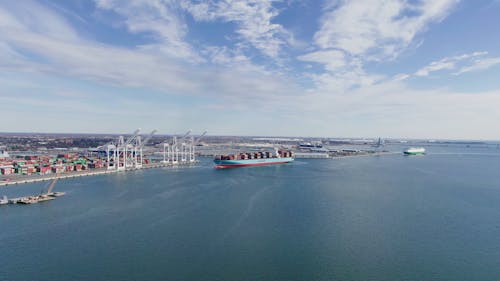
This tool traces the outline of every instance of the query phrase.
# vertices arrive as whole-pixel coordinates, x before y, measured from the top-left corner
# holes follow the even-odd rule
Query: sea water
[[[293,164],[220,170],[214,169],[210,159],[203,159],[196,167],[148,169],[108,175],[61,180],[54,190],[67,192],[65,196],[40,204],[0,206],[0,280],[500,280],[500,149],[496,146],[479,146],[452,145],[428,147],[426,156],[404,156],[400,154],[332,159],[297,159]],[[0,195],[17,196],[38,193],[46,183],[0,187]],[[389,150],[402,151],[400,147],[388,147]]]

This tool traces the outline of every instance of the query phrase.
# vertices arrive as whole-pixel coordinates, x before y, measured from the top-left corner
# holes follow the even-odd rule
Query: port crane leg
[[[187,151],[187,147],[185,142],[186,138],[192,131],[193,130],[188,130],[182,137],[180,141],[181,145],[181,162],[183,162],[183,163],[187,161],[186,157]]]
[[[122,137],[121,135],[118,140],[118,142],[116,146],[117,160],[115,165],[117,170],[125,170],[126,161],[125,146],[126,146],[123,135]]]
[[[116,148],[114,145],[110,144],[109,143],[106,147],[107,163],[107,169],[110,170],[116,168],[114,165],[116,165]]]
[[[190,140],[188,155],[189,153],[189,160],[190,162],[194,162],[194,137],[191,137],[191,142]]]
[[[181,145],[181,161],[182,163],[186,162],[187,159],[186,158],[187,147],[186,143],[183,142]]]
[[[190,161],[193,162],[195,161],[195,149],[196,145],[200,142],[202,138],[206,135],[207,131],[204,131],[195,141],[193,136],[192,140],[191,138],[190,151]]]
[[[179,159],[179,150],[178,146],[177,137],[175,137],[173,138],[172,153],[172,162],[173,164],[177,164]]]
[[[168,150],[168,145],[167,143],[163,143],[163,159],[162,163],[169,163],[167,162],[168,156],[167,157]]]
[[[140,138],[139,134],[140,132],[140,128],[136,130],[135,130],[131,136],[124,142],[122,148],[124,157],[123,158],[123,169],[131,168],[134,166],[135,158],[134,151],[138,141],[140,142]]]
[[[135,155],[135,168],[142,168],[143,158],[143,149],[146,144],[153,136],[157,131],[158,130],[154,130],[143,140],[142,141],[141,136],[138,136],[137,140],[137,144],[134,149]]]

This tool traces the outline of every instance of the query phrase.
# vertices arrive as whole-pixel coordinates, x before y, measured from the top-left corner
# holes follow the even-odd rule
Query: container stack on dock
[[[90,169],[97,169],[105,167],[105,160],[98,158],[88,157],[75,154],[59,154],[56,156],[50,156],[46,155],[36,156],[19,156],[14,158],[4,159],[0,160],[0,175],[36,175],[59,174],[76,171],[84,171]]]

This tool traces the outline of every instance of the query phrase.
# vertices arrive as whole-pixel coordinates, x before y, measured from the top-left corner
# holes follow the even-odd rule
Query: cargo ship
[[[425,148],[421,147],[415,148],[417,147],[411,147],[407,149],[402,152],[406,155],[421,155],[425,154]]]
[[[258,166],[270,165],[290,163],[294,160],[292,151],[278,150],[274,153],[270,152],[260,152],[244,153],[225,155],[219,155],[215,157],[214,162],[217,168],[233,168],[237,167]]]

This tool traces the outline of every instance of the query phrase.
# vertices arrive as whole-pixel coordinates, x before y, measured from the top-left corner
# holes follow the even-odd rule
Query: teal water
[[[56,200],[30,206],[0,206],[0,280],[500,280],[500,149],[493,147],[466,148],[462,147],[432,147],[424,157],[408,157],[397,155],[335,159],[302,159],[288,165],[218,170],[206,158],[198,167],[171,169],[154,169],[111,175],[62,180],[55,189],[59,191],[67,191],[67,195]],[[45,184],[33,184],[0,188],[0,195],[16,196],[39,191]]]

